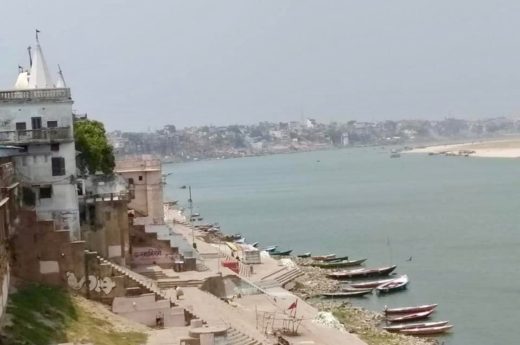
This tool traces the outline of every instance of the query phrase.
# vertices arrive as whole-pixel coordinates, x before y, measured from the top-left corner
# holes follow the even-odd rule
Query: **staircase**
[[[234,328],[230,327],[227,332],[227,336],[226,343],[228,345],[261,345],[262,343],[240,332]]]
[[[157,285],[161,290],[169,289],[177,287],[201,287],[204,281],[202,280],[184,280],[172,279],[169,277],[166,279],[162,279],[157,281]]]
[[[287,270],[283,269],[278,271],[274,274],[269,275],[263,278],[259,281],[254,282],[255,285],[263,289],[266,289],[276,287],[282,287],[304,274],[299,268],[290,268]]]
[[[225,325],[227,328],[227,339],[223,344],[230,345],[261,345],[266,344],[251,335],[246,334],[245,331],[239,331],[238,328],[243,328],[252,332],[255,326],[242,322],[236,318],[238,311],[228,304],[210,293],[196,288],[189,288],[185,290],[184,297],[177,302],[187,310],[194,314],[205,315],[208,319],[198,318],[211,325]],[[194,300],[198,301],[192,305],[188,304]],[[230,314],[235,314],[234,317],[226,318]],[[232,322],[234,326],[230,326]]]
[[[298,268],[294,268],[290,269],[285,273],[274,278],[282,287],[286,285],[288,283],[303,275],[304,273]]]
[[[140,274],[146,277],[155,280],[172,278],[168,276],[161,270],[147,270],[149,271],[144,271],[140,272]]]
[[[142,275],[131,270],[127,268],[116,264],[98,255],[96,257],[99,263],[103,265],[109,265],[113,269],[126,277],[131,280],[135,282],[141,287],[153,293],[157,296],[162,299],[169,299],[167,295],[160,289],[154,281],[149,278]]]

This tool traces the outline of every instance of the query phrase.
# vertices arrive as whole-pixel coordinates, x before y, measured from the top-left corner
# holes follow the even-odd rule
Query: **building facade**
[[[69,231],[70,240],[80,240],[80,230],[77,187],[76,155],[73,131],[72,99],[70,89],[66,87],[61,74],[54,83],[50,77],[40,44],[37,42],[36,48],[32,50],[30,70],[20,72],[14,88],[10,90],[0,91],[0,144],[19,147],[20,152],[14,159],[16,173],[20,180],[22,192],[22,199],[25,207],[34,208],[39,220],[53,220],[58,229]]]
[[[128,207],[135,210],[141,216],[149,218],[149,224],[164,224],[163,183],[161,165],[161,161],[157,159],[152,159],[148,157],[144,157],[141,159],[132,159],[116,161],[116,165],[115,172],[121,175],[128,183],[132,197]]]

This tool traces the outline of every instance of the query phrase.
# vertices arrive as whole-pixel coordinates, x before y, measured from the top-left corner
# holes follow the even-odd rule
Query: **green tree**
[[[104,174],[112,174],[115,166],[115,160],[113,152],[113,148],[108,142],[105,129],[103,123],[98,121],[85,119],[86,120],[79,120],[74,123],[74,133],[76,150],[80,152],[77,158],[77,164],[78,168],[82,174],[94,173],[101,170]]]

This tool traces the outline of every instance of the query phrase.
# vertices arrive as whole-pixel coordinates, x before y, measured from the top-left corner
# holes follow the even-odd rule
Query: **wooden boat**
[[[345,285],[341,287],[341,291],[346,292],[353,292],[369,290],[374,290],[371,288],[355,288],[348,285]]]
[[[310,258],[311,256],[311,252],[307,252],[307,253],[297,255],[297,257],[302,258]]]
[[[319,262],[311,263],[311,266],[325,269],[329,269],[345,267],[357,266],[362,264],[362,263],[366,261],[366,259],[360,259],[358,260],[351,260],[353,261],[345,260],[340,261],[324,262]]]
[[[433,312],[433,310],[429,310],[431,311],[425,311],[423,312],[406,314],[398,316],[391,317],[387,317],[386,320],[393,323],[398,322],[403,322],[417,320],[428,318]]]
[[[425,335],[425,336],[430,335],[432,335],[444,333],[448,331],[453,328],[453,325],[448,324],[448,325],[433,327],[413,328],[400,330],[399,333],[410,335],[420,336]]]
[[[274,246],[270,246],[263,249],[267,252],[272,252],[276,250],[277,246],[276,245],[272,245]]]
[[[317,261],[330,262],[339,261],[348,260],[349,257],[348,256],[344,256],[340,257],[335,256],[330,258],[325,258],[321,260],[319,260]]]
[[[393,280],[392,280],[377,287],[376,289],[378,293],[386,293],[398,291],[405,289],[409,281],[408,277],[409,276],[405,275],[401,277]]]
[[[336,256],[336,254],[330,254],[326,255],[318,256],[313,256],[312,259],[315,260],[321,261],[326,259],[335,258]]]
[[[269,253],[269,254],[273,256],[287,256],[291,254],[292,250],[280,251],[279,251],[274,250]]]
[[[390,326],[386,326],[382,328],[385,330],[391,332],[399,332],[402,330],[407,329],[422,328],[433,327],[437,327],[446,325],[450,321],[435,321],[437,322],[433,322],[415,323],[398,325]]]
[[[353,282],[349,282],[348,285],[355,288],[374,288],[397,278],[392,278],[390,279],[385,279],[368,281],[360,282],[357,283]]]
[[[363,289],[365,290],[346,292],[340,292],[322,293],[321,296],[327,298],[344,298],[355,297],[359,297],[372,293],[372,289]]]
[[[432,310],[436,308],[439,304],[427,304],[429,305],[424,305],[408,307],[396,308],[387,308],[385,305],[384,313],[388,315],[391,314],[401,314],[414,313]]]
[[[381,276],[385,276],[389,274],[396,269],[397,265],[391,265],[393,266],[372,269],[364,268],[357,269],[351,270],[346,270],[334,272],[327,274],[327,277],[335,279],[348,279],[368,277]]]

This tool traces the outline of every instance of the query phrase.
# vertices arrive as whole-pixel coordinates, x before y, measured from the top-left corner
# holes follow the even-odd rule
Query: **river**
[[[316,254],[336,253],[349,256],[353,259],[367,257],[366,267],[397,264],[397,272],[408,274],[411,281],[407,290],[382,297],[374,295],[352,303],[374,310],[381,310],[384,305],[397,306],[432,303],[439,303],[434,320],[450,320],[455,326],[451,334],[442,338],[445,344],[469,345],[480,344],[517,344],[520,337],[516,329],[520,307],[520,273],[518,251],[520,244],[520,161],[515,159],[471,158],[406,154],[391,160],[388,150],[380,148],[349,149],[163,165],[164,173],[173,173],[167,179],[166,196],[187,205],[187,189],[178,189],[182,185],[191,185],[195,212],[200,212],[206,222],[218,222],[226,233],[242,233],[249,242],[258,241],[264,245],[278,244],[280,249],[293,249],[295,254],[310,251]]]

